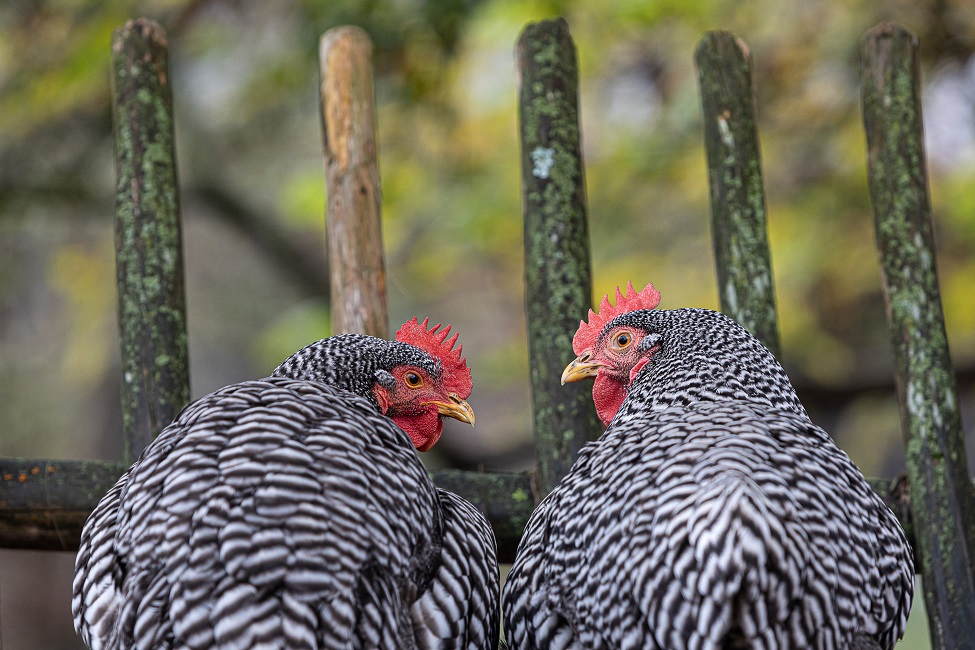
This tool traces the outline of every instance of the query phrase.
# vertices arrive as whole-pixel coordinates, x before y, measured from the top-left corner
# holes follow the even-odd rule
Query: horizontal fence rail
[[[117,462],[50,459],[22,459],[0,458],[0,547],[42,550],[77,551],[83,523],[102,497],[130,465]],[[489,473],[446,469],[429,473],[437,486],[459,494],[485,513],[495,530],[500,556],[510,562],[525,525],[535,505],[535,491],[530,473],[499,472]]]
[[[102,495],[108,491],[129,465],[119,462],[0,458],[0,547],[71,551],[77,550],[82,526]],[[447,469],[430,472],[431,477],[438,486],[456,493],[471,502],[486,515],[494,528],[502,561],[510,562],[537,499],[532,475],[528,473],[497,472],[487,473]],[[913,542],[913,528],[904,480],[870,479],[871,485],[898,517]]]

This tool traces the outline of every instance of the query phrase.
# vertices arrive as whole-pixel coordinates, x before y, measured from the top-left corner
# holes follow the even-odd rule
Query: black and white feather
[[[270,378],[227,386],[187,406],[101,501],[86,523],[77,557],[72,606],[77,630],[92,650],[131,648],[290,648],[494,648],[498,642],[498,570],[493,533],[484,517],[462,498],[434,487],[405,432],[379,413],[367,389],[374,372],[404,361],[436,369],[436,362],[414,346],[348,335],[327,339],[298,353]]]
[[[861,472],[824,432],[809,420],[784,372],[770,353],[732,319],[708,310],[642,311],[623,313],[605,326],[604,334],[622,325],[646,331],[645,346],[654,350],[604,435],[584,448],[565,480],[538,506],[528,524],[502,595],[506,639],[512,649],[633,648],[676,650],[742,648],[892,648],[904,630],[912,598],[914,573],[911,549],[896,518],[866,482]]]

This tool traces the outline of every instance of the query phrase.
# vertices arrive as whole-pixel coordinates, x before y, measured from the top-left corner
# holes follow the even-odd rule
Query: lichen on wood
[[[181,230],[174,143],[172,101],[167,59],[168,43],[162,28],[151,20],[139,19],[127,23],[112,34],[112,81],[116,168],[115,233],[122,376],[122,409],[125,459],[133,460],[189,400],[189,381]]]
[[[592,292],[584,175],[580,141],[578,107],[578,78],[575,49],[563,18],[527,25],[517,44],[523,206],[524,218],[526,303],[534,429],[538,467],[536,473],[540,497],[548,493],[568,471],[582,445],[601,431],[587,385],[581,384],[560,385],[561,372],[572,357],[571,337],[591,304]]]
[[[332,333],[359,333],[388,338],[389,333],[381,223],[381,200],[372,67],[372,44],[364,29],[346,26],[332,29],[323,35],[320,43],[321,95],[321,111],[327,193],[326,237],[329,257]]]
[[[924,154],[916,37],[898,24],[883,23],[866,34],[863,44],[863,117],[867,135],[869,178],[887,314],[895,360],[897,393],[906,445],[906,463],[916,542],[933,645],[937,648],[973,647],[971,628],[975,615],[975,500],[965,456],[956,385],[949,355],[937,275],[933,229]]]
[[[708,32],[702,39],[695,54],[702,101],[705,141],[710,182],[712,236],[721,308],[752,333],[778,357],[780,349],[766,220],[766,208],[752,86],[750,56],[745,44],[729,32]]]

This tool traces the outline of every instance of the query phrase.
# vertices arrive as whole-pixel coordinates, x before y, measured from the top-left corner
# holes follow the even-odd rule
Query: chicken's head
[[[410,363],[408,359],[388,370],[378,373],[373,395],[384,413],[406,432],[419,451],[427,451],[435,445],[442,433],[442,417],[446,416],[474,425],[475,421],[474,412],[466,401],[472,390],[471,372],[462,356],[462,346],[454,349],[458,334],[448,339],[450,325],[438,332],[440,324],[428,330],[426,320],[421,324],[414,318],[402,326],[396,334],[396,341],[413,345],[434,359],[436,363],[432,369],[421,363]]]
[[[616,287],[616,306],[611,304],[607,295],[602,298],[598,314],[589,309],[589,322],[582,321],[573,339],[573,349],[578,356],[566,367],[561,379],[563,384],[594,377],[593,398],[599,418],[606,426],[613,419],[626,397],[631,382],[653,353],[653,342],[644,340],[648,333],[638,328],[612,323],[619,316],[633,311],[654,309],[659,303],[660,295],[650,283],[638,293],[629,282],[625,295]]]

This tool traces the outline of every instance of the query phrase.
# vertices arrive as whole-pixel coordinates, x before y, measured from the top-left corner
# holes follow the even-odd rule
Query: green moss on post
[[[730,32],[708,32],[702,39],[695,54],[702,100],[705,138],[710,184],[713,243],[722,310],[750,331],[777,356],[780,352],[770,255],[767,237],[766,208],[755,114],[749,55],[746,45]]]
[[[915,536],[933,645],[937,648],[973,647],[972,623],[975,619],[975,501],[965,457],[956,386],[948,350],[936,269],[932,224],[924,155],[916,37],[900,26],[883,23],[866,34],[863,44],[863,112],[868,145],[869,178],[887,311],[896,366],[898,399],[907,448],[907,471]]]
[[[172,103],[167,61],[167,40],[162,28],[152,21],[139,18],[114,31],[112,43],[113,118],[116,154],[116,250],[122,370],[122,407],[126,460],[134,459],[189,400],[189,390],[181,234],[174,148]]]
[[[591,274],[586,213],[586,202],[578,116],[578,77],[574,46],[563,18],[527,25],[517,44],[525,250],[526,301],[534,426],[538,463],[537,479],[540,496],[547,494],[567,472],[582,445],[601,430],[587,385],[580,383],[560,386],[561,371],[572,359],[571,338],[591,304]]]

